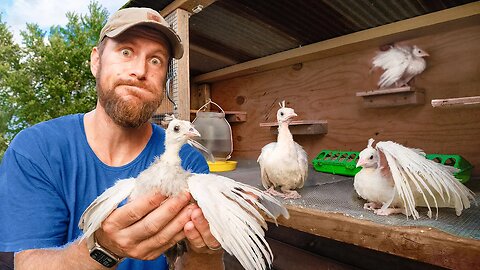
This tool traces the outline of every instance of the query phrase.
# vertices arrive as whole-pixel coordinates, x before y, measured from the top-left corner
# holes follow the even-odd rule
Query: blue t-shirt
[[[161,155],[164,151],[165,130],[152,123],[153,133],[145,148],[134,160],[124,166],[112,167],[105,164],[97,157],[87,142],[83,121],[83,113],[58,118],[38,124],[24,130],[17,135],[7,150],[0,166],[0,251],[14,252],[23,250],[63,246],[79,237],[82,233],[77,224],[83,212],[94,199],[118,180],[136,176],[150,165],[156,156]],[[180,152],[183,168],[198,173],[208,173],[208,165],[199,152],[188,145],[184,145]],[[167,269],[164,255],[153,261],[142,261],[127,259],[119,265],[118,269]]]

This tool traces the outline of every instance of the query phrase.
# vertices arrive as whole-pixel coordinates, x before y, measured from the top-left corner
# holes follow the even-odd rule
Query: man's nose
[[[146,75],[147,71],[147,60],[141,57],[138,57],[131,61],[130,74],[131,77],[135,77],[138,79],[144,79]]]

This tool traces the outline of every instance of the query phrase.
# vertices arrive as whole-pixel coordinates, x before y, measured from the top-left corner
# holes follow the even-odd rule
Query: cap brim
[[[182,58],[184,52],[180,37],[171,29],[161,24],[150,21],[146,21],[142,22],[138,22],[130,24],[125,25],[109,32],[104,35],[113,38],[119,35],[131,27],[139,25],[143,25],[151,27],[157,30],[163,34],[168,40],[170,44],[172,51],[172,57],[176,59]]]

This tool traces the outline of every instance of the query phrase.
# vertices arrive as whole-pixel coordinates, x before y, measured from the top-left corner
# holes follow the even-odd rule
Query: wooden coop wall
[[[288,107],[294,108],[299,117],[295,120],[328,120],[328,133],[324,135],[295,135],[294,139],[305,148],[311,161],[322,149],[360,151],[366,147],[369,137],[378,140],[392,140],[410,147],[421,148],[428,153],[460,154],[475,166],[474,175],[480,176],[480,106],[468,106],[453,108],[433,108],[430,103],[432,99],[450,98],[480,95],[480,23],[447,31],[442,31],[408,40],[403,40],[402,43],[417,45],[427,51],[431,55],[427,60],[427,69],[415,79],[414,85],[425,90],[425,104],[383,108],[364,108],[362,97],[356,97],[356,92],[375,89],[378,73],[369,73],[371,61],[379,47],[373,47],[259,73],[211,83],[211,98],[228,111],[247,111],[247,122],[232,123],[234,142],[233,159],[256,159],[264,145],[277,139],[268,127],[258,127],[261,122],[275,122],[279,102],[285,99]]]

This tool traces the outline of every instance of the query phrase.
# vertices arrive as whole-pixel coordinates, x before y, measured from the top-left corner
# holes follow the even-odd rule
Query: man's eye
[[[160,65],[161,63],[161,61],[157,58],[153,58],[149,61],[154,65]]]
[[[131,50],[127,49],[123,49],[121,52],[123,56],[131,56],[132,52]]]

